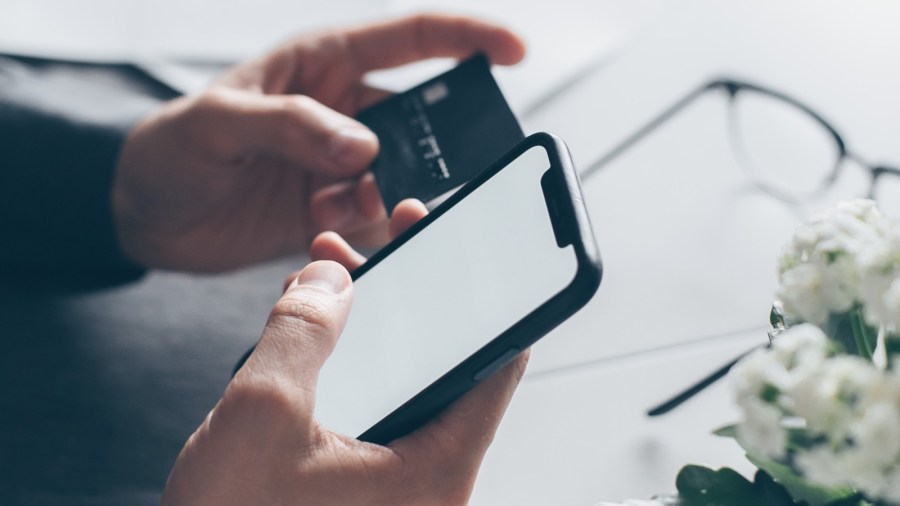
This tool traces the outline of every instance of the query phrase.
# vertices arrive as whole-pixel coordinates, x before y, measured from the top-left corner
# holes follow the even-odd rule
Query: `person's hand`
[[[339,337],[350,310],[353,286],[344,266],[328,260],[314,262],[291,278],[285,293],[274,308],[255,351],[229,384],[223,397],[183,449],[170,476],[162,500],[162,505],[390,505],[465,504],[470,496],[479,466],[524,370],[528,354],[520,356],[446,409],[442,414],[413,433],[384,446],[365,443],[318,425],[314,416],[317,374]],[[351,268],[363,260],[333,232],[315,238],[312,254],[341,259]],[[397,233],[425,213],[421,205],[406,201],[398,205],[391,226]]]
[[[131,133],[120,154],[113,191],[114,215],[122,249],[131,259],[145,266],[200,271],[221,271],[305,249],[312,237],[322,230],[334,230],[355,244],[376,245],[386,241],[385,212],[371,174],[365,171],[379,150],[373,133],[350,116],[388,94],[365,84],[362,77],[370,70],[393,67],[436,56],[461,58],[482,50],[496,64],[514,64],[524,56],[524,45],[516,36],[501,27],[469,18],[438,15],[420,15],[392,21],[301,36],[257,59],[233,68],[204,94],[176,99],[138,125]]]

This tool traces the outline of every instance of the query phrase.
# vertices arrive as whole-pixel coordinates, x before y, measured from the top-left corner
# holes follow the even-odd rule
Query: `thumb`
[[[311,416],[313,410],[315,388],[319,372],[323,364],[332,351],[344,327],[352,302],[352,281],[346,269],[336,262],[328,261],[318,261],[310,264],[303,269],[273,308],[257,347],[235,378],[243,383],[275,384],[293,399],[303,411]]]
[[[389,444],[411,468],[417,471],[423,483],[427,483],[434,490],[459,493],[470,494],[480,465],[494,437],[504,413],[524,373],[531,350],[525,350],[502,368],[452,404],[443,412],[418,430]]]

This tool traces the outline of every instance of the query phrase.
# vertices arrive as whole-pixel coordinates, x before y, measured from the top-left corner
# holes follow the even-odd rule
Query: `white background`
[[[642,411],[742,351],[764,341],[768,308],[775,285],[775,257],[801,215],[841,198],[857,196],[852,180],[862,173],[852,166],[834,192],[808,208],[791,208],[758,191],[736,166],[726,140],[724,99],[709,94],[585,183],[585,194],[607,270],[599,293],[586,309],[535,347],[530,371],[513,402],[483,468],[472,501],[476,504],[584,504],[671,491],[677,469],[688,461],[749,469],[735,444],[709,435],[709,431],[735,418],[723,384],[665,418],[647,421]],[[0,4],[0,49],[151,62],[200,59],[233,60],[259,52],[296,31],[428,8],[476,13],[504,22],[523,34],[529,44],[529,57],[521,66],[496,73],[515,111],[523,116],[539,98],[585,67],[597,70],[522,120],[528,131],[550,130],[568,141],[577,162],[584,166],[679,96],[711,77],[727,74],[757,81],[802,99],[834,123],[854,150],[875,161],[900,163],[900,63],[900,4],[888,1],[598,1],[515,2],[511,1],[403,2],[347,1],[320,2],[159,0],[154,2],[7,0]],[[444,62],[378,78],[399,87],[448,63]]]

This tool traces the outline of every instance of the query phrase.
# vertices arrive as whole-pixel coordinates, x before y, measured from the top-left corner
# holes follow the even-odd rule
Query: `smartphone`
[[[562,140],[541,132],[528,137],[496,163],[479,174],[428,215],[350,274],[354,281],[354,303],[344,331],[318,378],[315,415],[324,426],[372,443],[385,444],[417,428],[584,306],[600,286],[602,267],[572,160]]]

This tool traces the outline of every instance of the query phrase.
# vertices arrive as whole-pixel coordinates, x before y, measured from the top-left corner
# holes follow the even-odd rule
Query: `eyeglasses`
[[[608,164],[699,98],[710,92],[724,92],[728,100],[728,124],[730,145],[737,163],[755,185],[774,198],[791,205],[806,205],[826,193],[841,180],[846,166],[853,163],[869,173],[868,189],[855,194],[876,200],[883,212],[900,217],[900,169],[871,163],[849,149],[844,139],[830,123],[808,106],[780,92],[755,84],[728,78],[711,81],[693,90],[636,131],[607,153],[589,164],[581,174],[582,180],[590,179]],[[736,363],[757,348],[771,345],[771,341],[784,326],[784,316],[777,305],[772,310],[771,322],[775,330],[769,332],[770,342],[748,350],[675,396],[648,411],[648,416],[659,416],[672,410],[725,376]]]
[[[676,408],[725,376],[739,362],[751,353],[762,348],[769,348],[777,337],[788,328],[787,320],[780,302],[775,302],[770,312],[770,323],[773,329],[768,331],[768,343],[756,346],[742,353],[710,374],[671,398],[648,410],[646,415],[653,417],[662,415]]]
[[[857,164],[869,173],[869,186],[855,195],[874,199],[887,214],[900,216],[900,169],[871,163],[849,149],[844,139],[830,123],[808,106],[782,93],[756,84],[729,78],[722,78],[711,81],[693,90],[636,131],[606,154],[590,163],[581,174],[582,180],[590,179],[610,162],[661,126],[696,100],[710,92],[723,92],[728,100],[728,127],[730,144],[737,163],[755,185],[778,200],[794,206],[812,203],[838,182],[849,164]]]

